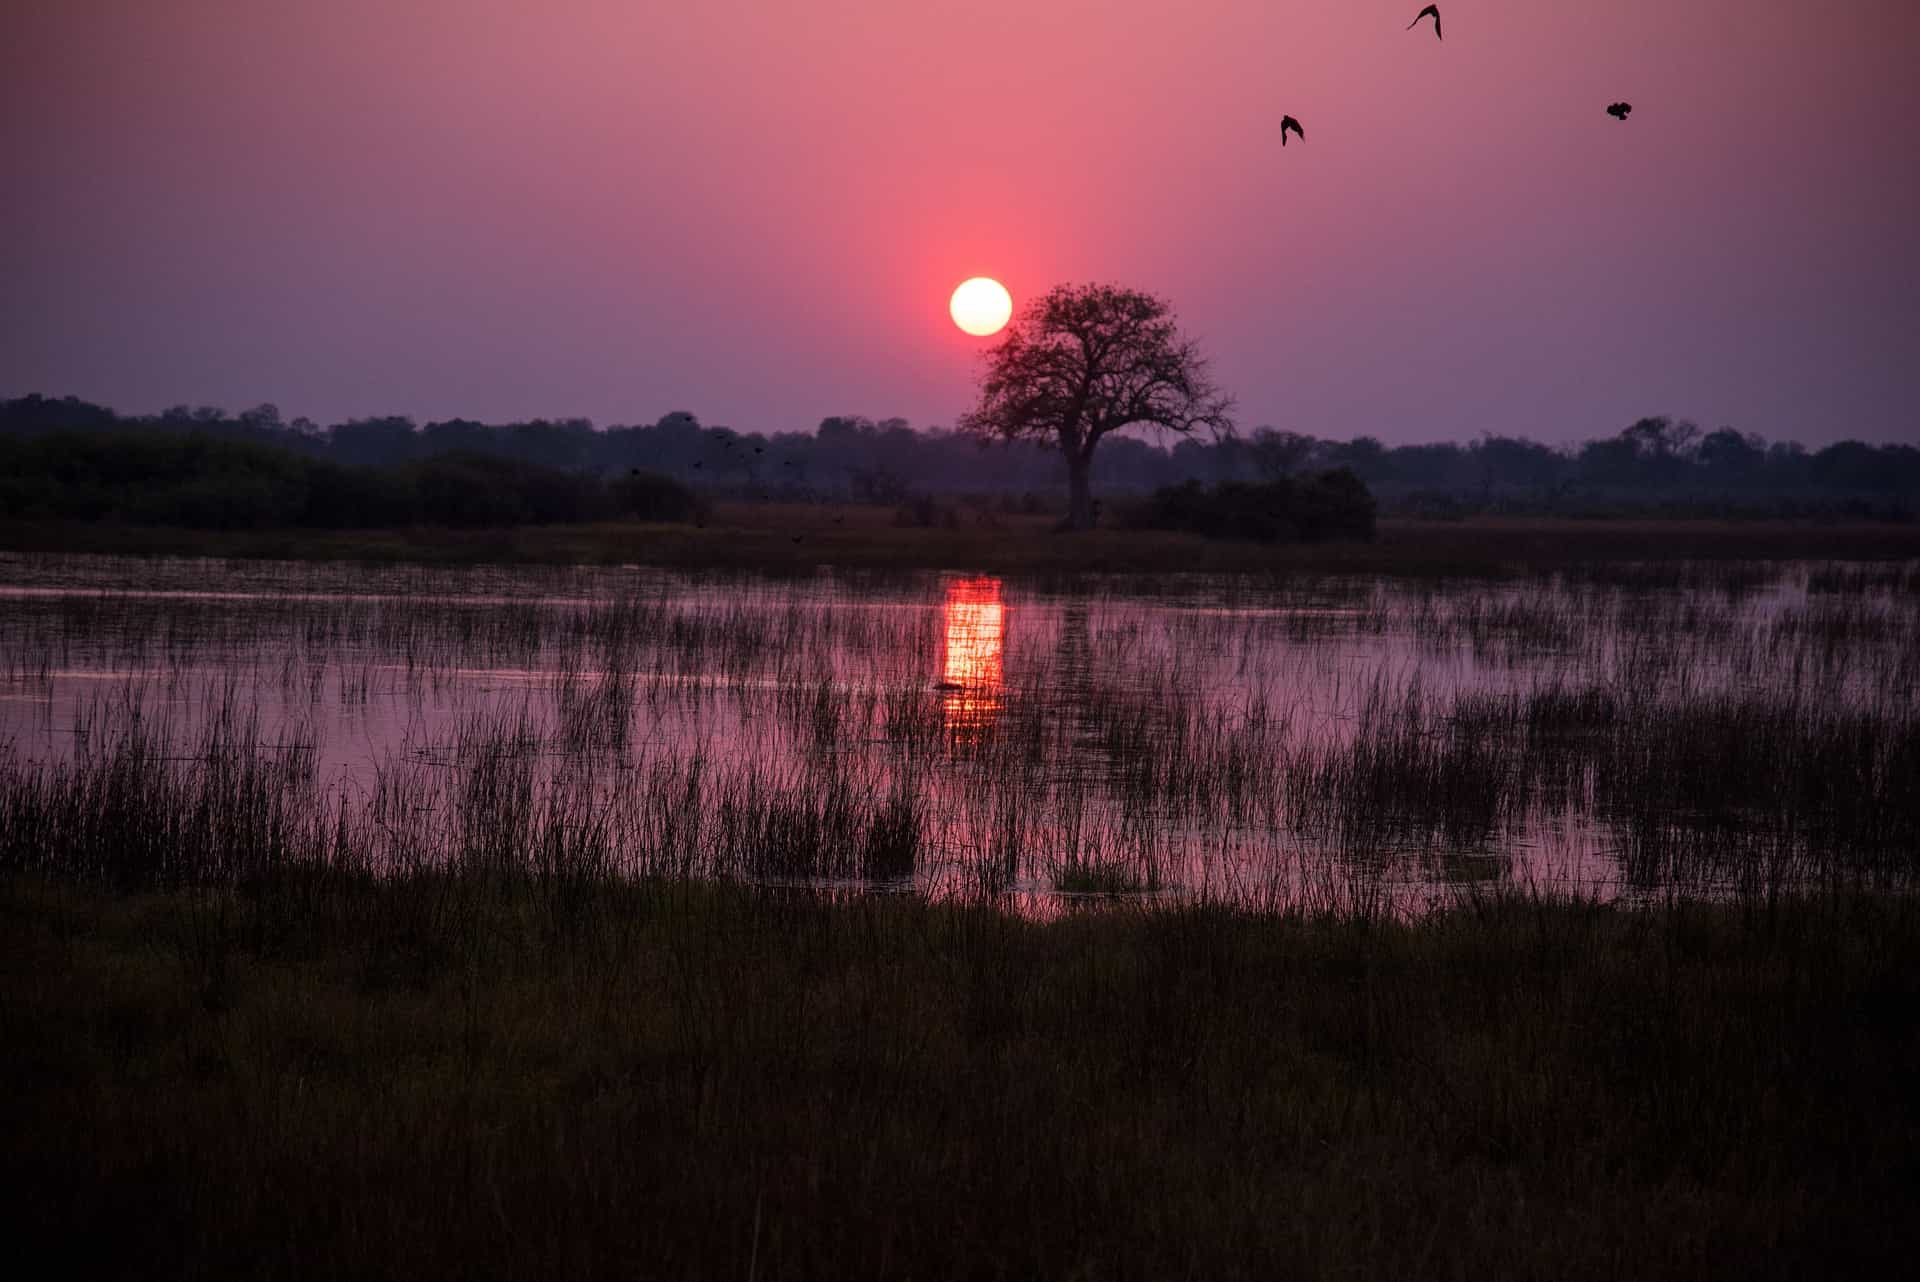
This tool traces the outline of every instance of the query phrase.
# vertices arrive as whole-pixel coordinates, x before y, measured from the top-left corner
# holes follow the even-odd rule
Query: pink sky
[[[1446,0],[1446,41],[1405,29],[1417,0],[685,0],[331,0],[16,0],[0,16],[0,137],[7,195],[0,207],[0,395],[73,393],[126,410],[268,401],[323,421],[379,413],[647,421],[676,408],[749,430],[805,429],[832,412],[947,423],[969,403],[978,347],[945,317],[947,293],[967,275],[995,275],[1021,300],[1060,281],[1111,280],[1169,296],[1239,399],[1241,424],[1409,442],[1502,433],[1576,441],[1658,412],[1806,441],[1920,438],[1920,4],[1900,0]],[[1278,145],[1283,112],[1304,122],[1306,142]],[[1602,113],[1617,98],[1636,106],[1625,125]]]

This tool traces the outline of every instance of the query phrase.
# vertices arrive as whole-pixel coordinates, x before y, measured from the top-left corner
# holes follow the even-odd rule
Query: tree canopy
[[[1179,332],[1171,306],[1153,295],[1110,285],[1061,285],[1030,303],[998,344],[987,352],[979,404],[958,421],[961,429],[987,439],[1036,439],[1062,451],[1069,474],[1068,528],[1087,529],[1095,523],[1089,481],[1093,452],[1103,437],[1126,426],[1147,426],[1186,435],[1204,427],[1219,436],[1232,433],[1232,400],[1215,386],[1196,343]]]

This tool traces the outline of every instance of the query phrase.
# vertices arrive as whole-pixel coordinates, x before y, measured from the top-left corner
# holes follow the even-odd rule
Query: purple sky
[[[843,411],[944,425],[969,403],[978,348],[946,318],[947,293],[970,274],[1001,278],[1020,301],[1060,281],[1109,280],[1169,296],[1240,400],[1240,423],[1401,442],[1506,433],[1578,441],[1658,412],[1805,441],[1920,439],[1920,11],[1912,0],[1445,0],[1446,41],[1405,29],[1418,0],[541,0],[10,0],[0,12],[0,395],[74,393],[132,413],[183,402],[241,408],[264,400],[323,421],[392,411],[424,418],[588,415],[600,423],[646,421],[679,407],[748,430],[803,429]],[[1308,137],[1279,148],[1280,114],[1299,117]],[[1616,98],[1636,107],[1625,125],[1602,112]]]

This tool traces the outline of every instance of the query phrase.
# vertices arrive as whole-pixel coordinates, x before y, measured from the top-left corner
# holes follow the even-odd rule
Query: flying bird
[[[1283,147],[1287,144],[1287,136],[1289,129],[1304,140],[1304,132],[1299,122],[1290,115],[1283,115],[1280,127],[1281,140]]]
[[[1437,4],[1430,4],[1419,11],[1415,18],[1408,28],[1410,30],[1417,25],[1419,21],[1426,17],[1430,16],[1434,19],[1436,39],[1442,38],[1440,13]]]
[[[1624,102],[1616,102],[1606,107],[1606,112],[1618,120],[1625,121],[1632,109],[1631,104]]]

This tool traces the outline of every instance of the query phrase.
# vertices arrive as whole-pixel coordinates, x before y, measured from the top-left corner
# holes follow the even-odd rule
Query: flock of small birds
[[[1419,10],[1407,29],[1412,30],[1423,20],[1430,17],[1433,22],[1433,29],[1437,40],[1443,39],[1441,14],[1438,4],[1429,4]],[[1304,130],[1298,120],[1290,114],[1283,115],[1280,125],[1281,146],[1287,145],[1289,132],[1304,141]],[[1632,110],[1631,104],[1624,102],[1614,102],[1605,109],[1607,114],[1620,121],[1625,121]]]

